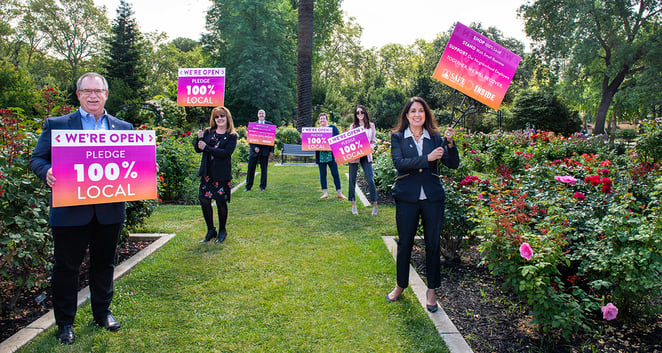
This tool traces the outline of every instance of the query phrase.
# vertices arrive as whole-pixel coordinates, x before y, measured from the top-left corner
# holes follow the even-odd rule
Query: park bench
[[[287,156],[296,157],[303,157],[304,161],[309,157],[315,158],[315,151],[303,151],[301,144],[283,144],[283,147],[281,155],[281,164],[285,166],[286,158]]]

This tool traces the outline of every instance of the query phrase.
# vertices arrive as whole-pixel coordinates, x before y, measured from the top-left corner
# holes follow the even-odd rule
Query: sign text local
[[[53,206],[57,207],[153,199],[157,198],[156,183],[156,140],[154,131],[113,130],[53,130],[51,135],[52,145],[52,168],[56,182],[52,189]]]

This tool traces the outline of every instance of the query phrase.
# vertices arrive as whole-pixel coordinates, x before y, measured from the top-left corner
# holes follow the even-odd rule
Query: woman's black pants
[[[404,202],[400,201],[396,202],[396,221],[399,239],[398,243],[396,263],[397,279],[397,285],[402,288],[406,288],[409,283],[409,269],[414,239],[420,219],[422,223],[424,231],[426,262],[426,272],[428,288],[433,289],[440,286],[440,235],[444,217],[444,201],[436,201],[420,200],[415,203]]]

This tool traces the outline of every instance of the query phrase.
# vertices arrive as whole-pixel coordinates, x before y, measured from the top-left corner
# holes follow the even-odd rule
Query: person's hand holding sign
[[[454,148],[453,138],[455,134],[455,132],[453,128],[452,127],[448,127],[445,132],[444,135],[444,137],[447,141],[447,145],[452,148],[453,146]]]
[[[437,148],[430,152],[427,157],[427,160],[430,162],[437,160],[442,158],[444,153],[444,148],[442,147],[437,147]]]
[[[51,187],[53,186],[56,180],[57,179],[53,176],[52,169],[53,168],[49,168],[46,174],[46,181],[48,186]]]
[[[204,150],[205,146],[206,148],[206,144],[204,141],[200,140],[199,142],[198,140],[198,145],[197,145],[200,150]],[[203,130],[199,130],[197,133],[198,138],[203,138],[204,134]]]

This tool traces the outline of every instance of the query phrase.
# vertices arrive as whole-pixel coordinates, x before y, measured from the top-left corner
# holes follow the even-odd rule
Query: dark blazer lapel
[[[81,130],[83,129],[82,124],[80,111],[76,111],[69,116],[68,124],[71,130]]]
[[[423,150],[423,155],[426,155],[433,151],[432,139],[431,141],[432,135],[431,138],[423,138],[423,147],[422,152]]]
[[[403,156],[412,158],[410,157],[418,156],[418,152],[416,147],[414,138],[412,137],[408,137],[403,139],[404,147],[407,153],[403,153]]]
[[[106,114],[109,130],[114,130],[118,127],[117,126],[116,118],[108,114]]]

